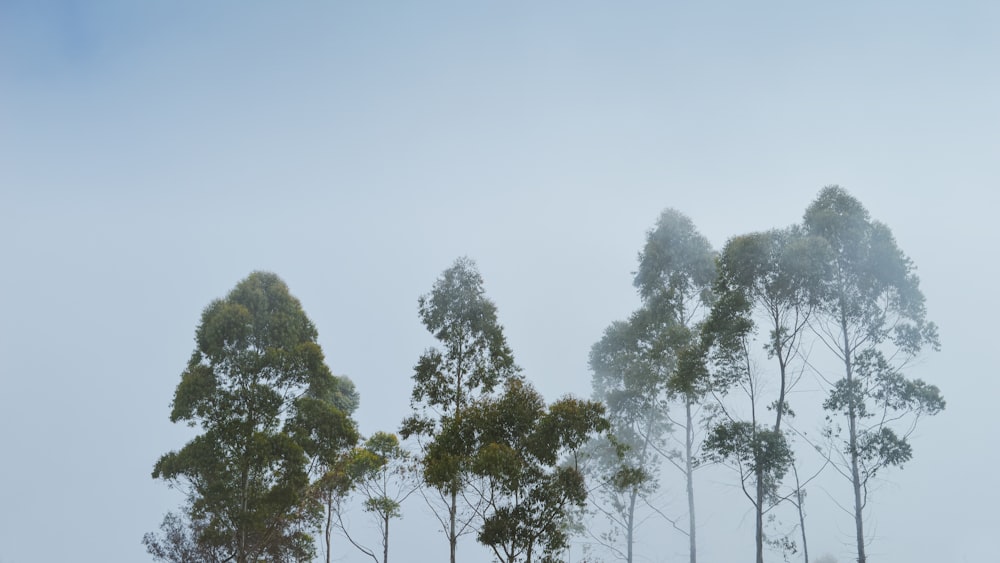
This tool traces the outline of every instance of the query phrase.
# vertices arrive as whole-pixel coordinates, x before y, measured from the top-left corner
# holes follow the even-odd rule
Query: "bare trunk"
[[[763,563],[763,510],[764,492],[763,473],[759,470],[756,474],[757,481],[756,486],[756,504],[755,508],[756,530],[756,563]]]
[[[327,517],[324,531],[325,535],[325,563],[330,563],[331,559],[331,546],[332,524],[333,505],[332,498],[332,492],[331,495],[327,500]]]
[[[792,468],[796,483],[796,488],[795,492],[796,498],[796,505],[799,518],[803,551],[804,563],[809,563],[807,540],[804,515],[804,496],[798,476],[797,467],[793,464]]]
[[[626,538],[627,544],[627,563],[633,563],[634,527],[634,513],[638,492],[637,488],[633,488],[630,494],[630,501],[627,519],[627,534]]]
[[[686,453],[686,465],[685,470],[686,478],[689,515],[689,549],[690,563],[696,563],[696,527],[694,495],[693,480],[693,465],[692,461],[693,451],[694,434],[692,414],[692,402],[690,398],[685,401],[686,411],[686,437],[685,441]]]
[[[457,533],[456,529],[457,507],[457,491],[453,489],[451,492],[451,503],[449,511],[450,521],[449,539],[450,549],[450,563],[456,563]]]
[[[850,345],[848,338],[847,320],[843,310],[843,299],[841,305],[841,322],[846,380],[848,389],[850,390],[848,404],[849,442],[851,465],[852,486],[854,495],[854,511],[856,532],[857,554],[857,563],[866,563],[863,524],[861,482],[859,468],[859,460],[857,440],[857,410],[853,388],[853,374]]]
[[[384,517],[384,525],[383,548],[383,563],[388,563],[389,536],[389,529],[390,519],[388,513]]]

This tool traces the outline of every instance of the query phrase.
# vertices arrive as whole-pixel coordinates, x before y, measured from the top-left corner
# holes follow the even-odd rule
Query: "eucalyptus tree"
[[[473,260],[460,258],[435,281],[430,293],[418,299],[420,320],[439,342],[441,348],[429,348],[420,357],[414,369],[411,403],[415,412],[403,421],[401,432],[402,437],[416,436],[425,448],[421,460],[424,480],[439,496],[440,503],[430,503],[448,538],[451,563],[455,563],[458,537],[470,531],[475,510],[460,515],[459,498],[466,489],[466,481],[470,475],[468,446],[459,442],[443,443],[438,439],[443,426],[460,420],[471,403],[510,379],[519,377],[519,370],[498,319],[496,305],[485,296],[482,278]]]
[[[334,384],[320,389],[307,390],[307,396],[317,400],[303,405],[307,407],[296,414],[300,418],[313,416],[320,420],[327,417],[326,423],[295,425],[297,438],[311,456],[310,475],[315,478],[311,486],[312,500],[319,503],[323,514],[321,527],[324,562],[330,563],[332,556],[332,534],[340,515],[340,511],[354,484],[347,472],[347,464],[351,448],[357,440],[357,434],[352,422],[338,415],[337,411],[348,416],[352,416],[359,404],[359,396],[352,380],[346,376],[335,376]],[[341,435],[352,435],[350,440],[341,440]],[[331,411],[329,405],[337,410]]]
[[[587,487],[579,463],[579,450],[596,435],[609,429],[602,403],[565,397],[548,406],[536,390],[520,378],[509,378],[500,397],[483,397],[469,405],[462,417],[449,418],[433,448],[451,449],[451,443],[461,443],[471,451],[469,470],[481,479],[480,495],[485,501],[480,507],[481,524],[477,537],[480,543],[491,548],[498,560],[504,563],[552,562],[568,545],[571,515],[586,503]]]
[[[727,407],[725,402],[719,403],[724,418],[714,426],[706,444],[712,458],[734,463],[740,471],[743,490],[755,509],[755,533],[756,561],[762,563],[765,539],[764,516],[777,502],[777,487],[793,460],[792,452],[782,428],[783,417],[793,414],[786,397],[803,370],[794,370],[793,362],[800,356],[799,351],[810,319],[819,302],[817,288],[825,274],[826,243],[793,228],[737,236],[728,241],[719,259],[719,271],[716,287],[717,301],[704,333],[714,346],[713,358],[718,368],[713,387],[718,394],[726,394],[738,388],[746,395],[745,415],[736,413],[741,403]],[[772,395],[768,391],[770,380],[763,377],[756,359],[759,353],[754,342],[763,331],[763,350],[776,367],[773,379],[778,391]],[[773,422],[766,422],[762,406],[773,412]]]
[[[827,186],[807,209],[804,218],[804,227],[807,232],[826,241],[830,248],[827,258],[830,275],[823,285],[822,314],[811,323],[815,333],[840,361],[842,376],[831,382],[832,388],[823,406],[832,414],[846,418],[847,430],[837,468],[852,486],[857,562],[866,563],[864,517],[871,480],[885,468],[900,465],[912,458],[912,447],[907,440],[919,417],[939,413],[946,405],[937,387],[903,375],[903,370],[925,347],[939,350],[937,327],[926,319],[925,301],[913,263],[900,249],[887,225],[871,219],[868,212],[860,202],[839,186]],[[833,426],[830,436],[840,436]]]
[[[372,558],[375,563],[388,563],[390,528],[391,521],[402,517],[402,503],[414,493],[420,485],[411,454],[402,447],[396,435],[384,432],[377,432],[347,456],[345,470],[349,477],[353,490],[362,496],[364,510],[372,514],[378,528],[381,545],[381,561],[371,549],[355,542],[341,519],[340,524],[349,541],[363,553]]]
[[[202,432],[178,451],[164,454],[155,465],[152,475],[186,491],[188,500],[185,510],[197,549],[219,560],[246,563],[260,561],[310,561],[316,552],[310,532],[318,517],[317,506],[308,499],[310,458],[354,443],[358,437],[348,416],[325,398],[338,382],[326,365],[315,328],[283,281],[273,273],[255,272],[239,283],[226,297],[212,302],[204,311],[195,335],[196,347],[176,389],[170,417],[173,422],[184,422]]]
[[[605,403],[611,427],[611,436],[597,438],[588,445],[589,469],[598,482],[598,498],[591,502],[612,526],[607,532],[591,535],[625,562],[632,563],[634,556],[635,534],[646,518],[641,510],[644,505],[656,512],[650,497],[659,489],[660,452],[667,449],[665,435],[671,429],[666,415],[665,378],[664,369],[670,369],[649,354],[646,315],[641,311],[633,314],[628,321],[617,321],[607,328],[601,340],[593,346],[590,356],[590,366],[593,372],[593,397]],[[624,535],[624,546],[618,546],[619,535]]]
[[[714,301],[712,286],[716,277],[715,251],[686,215],[668,208],[661,213],[654,228],[647,233],[645,244],[638,257],[639,265],[633,283],[643,301],[645,331],[649,338],[645,348],[658,364],[667,398],[680,401],[684,407],[683,419],[672,418],[666,410],[669,422],[684,430],[683,453],[666,456],[685,476],[688,511],[689,562],[696,563],[697,553],[694,478],[697,452],[696,409],[709,389],[700,370],[683,368],[688,364],[677,361],[699,342],[700,325]]]

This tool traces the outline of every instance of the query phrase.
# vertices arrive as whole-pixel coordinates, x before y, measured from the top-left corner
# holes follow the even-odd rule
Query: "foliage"
[[[696,559],[693,471],[695,467],[694,409],[707,389],[704,370],[698,370],[696,362],[682,361],[697,340],[698,318],[713,301],[712,285],[716,270],[710,243],[696,229],[689,218],[672,209],[665,209],[653,229],[648,232],[633,282],[644,304],[626,320],[613,323],[591,350],[590,364],[593,375],[594,397],[606,403],[613,437],[610,441],[600,439],[588,448],[595,462],[591,470],[599,477],[604,502],[594,505],[611,523],[611,529],[596,539],[626,562],[632,562],[635,533],[641,521],[637,516],[637,507],[640,503],[661,514],[650,502],[651,495],[657,490],[660,464],[665,459],[686,474],[689,521],[686,531],[670,520],[674,527],[689,535],[691,563]],[[668,449],[667,434],[675,426],[684,430],[683,450]],[[680,402],[684,408],[684,418],[671,418],[669,411],[670,402]],[[618,536],[624,536],[624,546],[618,547]]]
[[[711,385],[716,393],[730,398],[718,406],[724,416],[716,424],[705,444],[709,460],[734,463],[739,472],[744,491],[754,507],[756,524],[755,537],[758,563],[762,562],[764,545],[787,545],[781,540],[766,540],[764,532],[764,515],[778,502],[777,487],[794,460],[782,429],[784,417],[793,414],[787,399],[789,391],[799,380],[791,365],[797,357],[809,321],[819,303],[821,281],[826,276],[825,259],[827,247],[820,239],[806,235],[798,227],[749,234],[730,238],[718,260],[719,269],[715,287],[717,299],[703,331],[702,357],[707,359],[708,349],[714,367]],[[756,360],[761,351],[772,364],[777,393],[772,396],[765,393],[767,386]],[[763,405],[773,412],[773,423],[764,423]],[[766,331],[760,350],[756,347],[760,331]],[[741,390],[742,402],[731,395],[733,390]]]
[[[401,445],[396,435],[383,432],[377,432],[366,440],[363,446],[356,448],[346,456],[344,467],[352,486],[363,498],[363,507],[366,512],[372,513],[379,529],[382,548],[382,563],[388,563],[390,521],[402,517],[402,504],[419,486],[411,456]],[[348,534],[348,539],[362,552],[379,561],[374,552],[355,542]],[[345,534],[349,533],[340,522]]]
[[[482,278],[473,261],[467,258],[460,258],[441,274],[429,293],[418,299],[420,320],[439,342],[441,349],[429,348],[419,359],[414,369],[414,386],[411,400],[415,413],[403,421],[400,433],[404,438],[416,436],[424,449],[421,460],[424,482],[438,492],[440,503],[431,503],[449,541],[451,563],[455,563],[455,555],[458,537],[470,530],[472,513],[464,517],[460,514],[459,499],[470,473],[468,456],[470,452],[465,442],[448,438],[442,434],[445,422],[462,418],[464,410],[475,400],[490,393],[500,384],[519,376],[519,371],[497,318],[497,307],[485,295]]]
[[[485,397],[474,403],[458,418],[448,419],[441,435],[449,441],[465,441],[471,448],[470,469],[473,474],[483,479],[483,490],[479,492],[486,500],[481,511],[482,523],[477,537],[480,543],[489,546],[503,563],[548,561],[568,545],[571,509],[582,507],[586,500],[587,492],[583,475],[575,461],[577,452],[594,434],[608,430],[610,426],[604,416],[604,407],[598,402],[564,398],[546,408],[544,400],[530,385],[517,378],[508,379],[501,397]],[[571,462],[560,465],[560,460],[568,457]]]
[[[918,417],[939,413],[946,406],[937,387],[903,377],[902,368],[924,348],[939,349],[937,326],[926,320],[925,304],[913,263],[899,248],[889,228],[880,222],[872,220],[862,204],[839,186],[827,186],[807,209],[803,221],[806,232],[825,241],[830,250],[825,256],[830,273],[820,286],[820,318],[812,325],[816,334],[843,364],[843,376],[834,380],[824,406],[830,413],[828,436],[840,438],[840,427],[833,425],[833,415],[843,416],[848,425],[837,467],[851,483],[854,495],[857,559],[861,563],[866,562],[863,511],[867,503],[870,480],[886,467],[902,465],[912,457],[912,449],[907,440]]]
[[[338,381],[326,366],[316,330],[282,280],[272,273],[255,272],[237,285],[224,299],[213,301],[205,310],[196,332],[196,347],[175,392],[170,420],[201,428],[201,433],[181,449],[161,456],[152,475],[184,488],[188,495],[187,517],[195,524],[193,541],[200,549],[220,554],[220,558],[241,563],[263,559],[274,561],[310,561],[315,551],[310,530],[315,526],[318,508],[309,497],[309,458],[329,456],[330,451],[353,443],[357,439],[353,424],[335,405],[322,399],[337,389]]]
[[[160,528],[163,535],[148,533],[144,535],[142,542],[154,560],[166,563],[218,563],[222,561],[222,554],[218,553],[210,547],[199,543],[197,539],[203,527],[203,522],[193,522],[186,520],[184,516],[173,513],[169,513],[165,516]]]

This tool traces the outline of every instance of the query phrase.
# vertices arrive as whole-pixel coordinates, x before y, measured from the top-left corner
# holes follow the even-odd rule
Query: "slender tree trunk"
[[[804,495],[801,486],[796,466],[793,464],[792,468],[796,484],[796,488],[795,492],[796,498],[796,505],[799,517],[803,551],[804,563],[809,563],[806,529],[805,530],[804,507]]]
[[[762,471],[757,471],[756,476],[757,481],[756,486],[756,504],[755,508],[756,530],[756,563],[763,563],[763,512],[764,490],[763,475]]]
[[[451,503],[449,511],[450,521],[449,539],[450,549],[450,563],[456,563],[457,534],[456,529],[457,507],[457,491],[453,488],[451,492]]]
[[[383,551],[383,563],[388,563],[389,537],[389,528],[390,520],[388,511],[384,517],[383,516],[384,522]]]
[[[330,563],[331,559],[331,546],[332,524],[333,507],[332,494],[331,492],[327,499],[327,517],[324,531],[325,535],[325,563]]]
[[[843,312],[844,303],[841,299],[841,322],[846,380],[849,391],[848,410],[849,436],[849,448],[850,452],[852,485],[854,496],[854,511],[856,532],[857,554],[857,563],[866,563],[863,524],[861,482],[859,468],[859,460],[857,440],[857,409],[853,387],[853,370],[846,315]]]
[[[633,563],[634,526],[634,514],[636,501],[638,494],[638,489],[634,486],[630,493],[630,501],[627,518],[627,534],[626,538],[627,544],[627,563]]]
[[[693,461],[692,463],[694,435],[691,398],[687,397],[685,402],[686,410],[686,437],[685,441],[686,453],[686,464],[685,468],[689,514],[689,558],[690,563],[696,563],[696,525],[693,480]]]

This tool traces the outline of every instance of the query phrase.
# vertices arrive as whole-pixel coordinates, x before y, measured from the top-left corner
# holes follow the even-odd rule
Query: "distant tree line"
[[[865,515],[873,477],[912,459],[909,437],[919,418],[945,408],[937,387],[905,376],[904,369],[923,349],[938,349],[937,327],[928,320],[914,265],[896,244],[891,232],[841,187],[825,187],[796,226],[731,237],[718,253],[685,215],[667,208],[647,235],[633,281],[643,304],[625,320],[613,322],[592,349],[593,399],[564,397],[548,405],[519,369],[474,261],[460,257],[418,301],[419,318],[438,343],[418,357],[413,374],[412,413],[403,420],[398,435],[382,430],[364,439],[352,418],[360,400],[351,379],[331,373],[317,340],[317,330],[282,280],[272,273],[255,272],[205,309],[195,333],[196,346],[175,391],[170,419],[198,429],[199,434],[182,448],[161,456],[152,474],[184,493],[184,503],[142,540],[153,560],[175,563],[300,562],[335,558],[334,533],[377,563],[389,561],[390,525],[412,494],[422,497],[440,522],[451,563],[456,563],[460,537],[471,534],[502,563],[559,562],[573,534],[587,533],[614,558],[635,562],[637,540],[653,516],[685,537],[690,563],[697,561],[696,470],[711,463],[729,466],[755,517],[755,562],[762,563],[769,548],[809,561],[804,504],[806,486],[815,475],[800,475],[798,439],[790,393],[807,378],[826,391],[821,406],[827,413],[820,440],[806,444],[849,484],[858,562],[866,563]],[[351,497],[359,500],[379,531],[377,548],[359,543],[343,519],[344,506]],[[658,502],[665,469],[678,472],[686,492],[686,510],[671,515]],[[782,506],[790,507],[798,522],[796,538],[768,528],[770,517]],[[808,354],[818,343],[831,360],[824,363]]]

